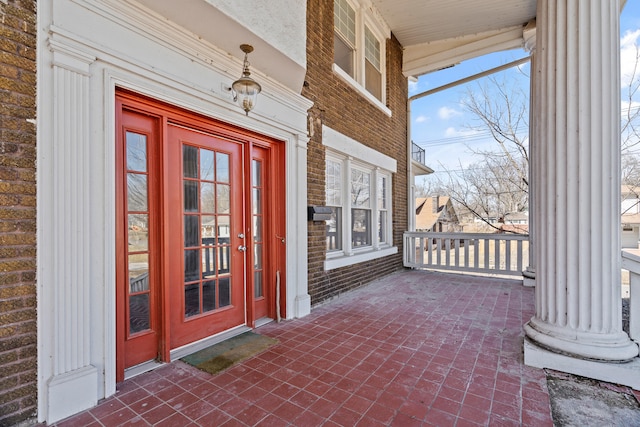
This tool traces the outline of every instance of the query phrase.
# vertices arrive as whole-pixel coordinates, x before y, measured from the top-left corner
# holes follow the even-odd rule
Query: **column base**
[[[584,359],[602,362],[627,362],[639,355],[638,345],[629,339],[628,335],[624,332],[608,334],[601,334],[589,332],[582,332],[566,327],[561,327],[544,322],[534,317],[523,327],[527,338],[538,346],[560,354],[566,355],[573,358]]]
[[[97,405],[98,399],[97,393],[98,373],[96,368],[92,366],[87,366],[76,370],[55,376],[47,383],[47,397],[48,401],[46,419],[47,424],[52,424],[79,412],[90,408]]]
[[[601,381],[628,386],[636,390],[640,390],[640,358],[634,358],[630,361],[625,363],[608,363],[589,360],[579,359],[565,355],[552,352],[536,344],[528,338],[524,339],[524,361],[525,365],[543,369],[546,368],[569,373]]]
[[[310,295],[306,294],[301,296],[297,296],[295,300],[295,318],[301,318],[310,314],[311,312],[311,300]]]
[[[523,278],[523,285],[526,287],[535,287],[535,270],[531,269],[528,266],[527,269],[522,272]]]

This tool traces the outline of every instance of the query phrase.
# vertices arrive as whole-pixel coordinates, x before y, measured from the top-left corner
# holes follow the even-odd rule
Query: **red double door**
[[[284,178],[278,171],[284,170],[281,143],[273,140],[140,97],[124,91],[117,94],[116,182],[117,244],[117,380],[123,380],[125,369],[150,360],[169,360],[171,350],[241,325],[253,326],[256,320],[275,316],[276,275],[280,275],[280,296],[284,300],[284,214]]]

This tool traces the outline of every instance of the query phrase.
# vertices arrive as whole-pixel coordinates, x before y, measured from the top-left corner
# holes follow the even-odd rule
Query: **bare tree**
[[[622,76],[622,83],[621,146],[622,183],[625,187],[623,194],[623,214],[636,209],[636,204],[625,203],[624,199],[640,201],[640,155],[639,151],[640,137],[640,104],[637,100],[640,96],[640,47],[636,41],[632,46],[623,47],[630,57],[632,65]]]
[[[434,183],[431,178],[428,185],[424,183],[422,189],[425,195],[448,194],[456,204],[456,208],[470,212],[476,217],[485,220],[489,218],[504,218],[509,213],[528,211],[529,142],[528,137],[529,99],[528,85],[519,84],[515,79],[521,75],[508,72],[484,78],[468,88],[461,102],[464,108],[473,115],[474,121],[466,125],[468,129],[480,132],[488,132],[496,143],[495,148],[487,150],[478,150],[467,144],[467,149],[479,162],[452,171],[443,166]],[[640,47],[636,39],[625,47],[626,63],[634,65],[625,68],[626,72],[622,77],[621,143],[622,165],[622,183],[626,185],[628,197],[640,201]]]
[[[504,76],[500,78],[493,76],[482,80],[467,90],[461,104],[474,118],[472,123],[467,124],[467,129],[479,132],[485,132],[489,130],[491,137],[497,144],[494,149],[484,150],[476,149],[467,144],[467,150],[480,161],[454,171],[444,169],[445,174],[439,176],[436,182],[429,190],[450,196],[459,209],[465,210],[495,228],[493,224],[496,220],[504,219],[509,213],[521,212],[528,210],[528,94],[520,85]]]

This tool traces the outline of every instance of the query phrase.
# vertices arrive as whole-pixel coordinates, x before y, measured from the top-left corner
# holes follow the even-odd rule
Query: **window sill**
[[[384,112],[388,117],[392,117],[392,111],[378,99],[369,92],[360,84],[338,66],[334,63],[332,66],[333,68],[333,72],[351,86],[371,103],[378,108]]]
[[[343,256],[325,260],[324,265],[324,270],[327,271],[351,265],[384,257],[398,253],[398,247],[387,247],[387,248],[359,253],[349,256]]]

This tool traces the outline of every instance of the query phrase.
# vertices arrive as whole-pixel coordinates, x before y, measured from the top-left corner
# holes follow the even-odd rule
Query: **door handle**
[[[246,252],[246,246],[241,245],[238,247],[238,251],[245,252]]]

